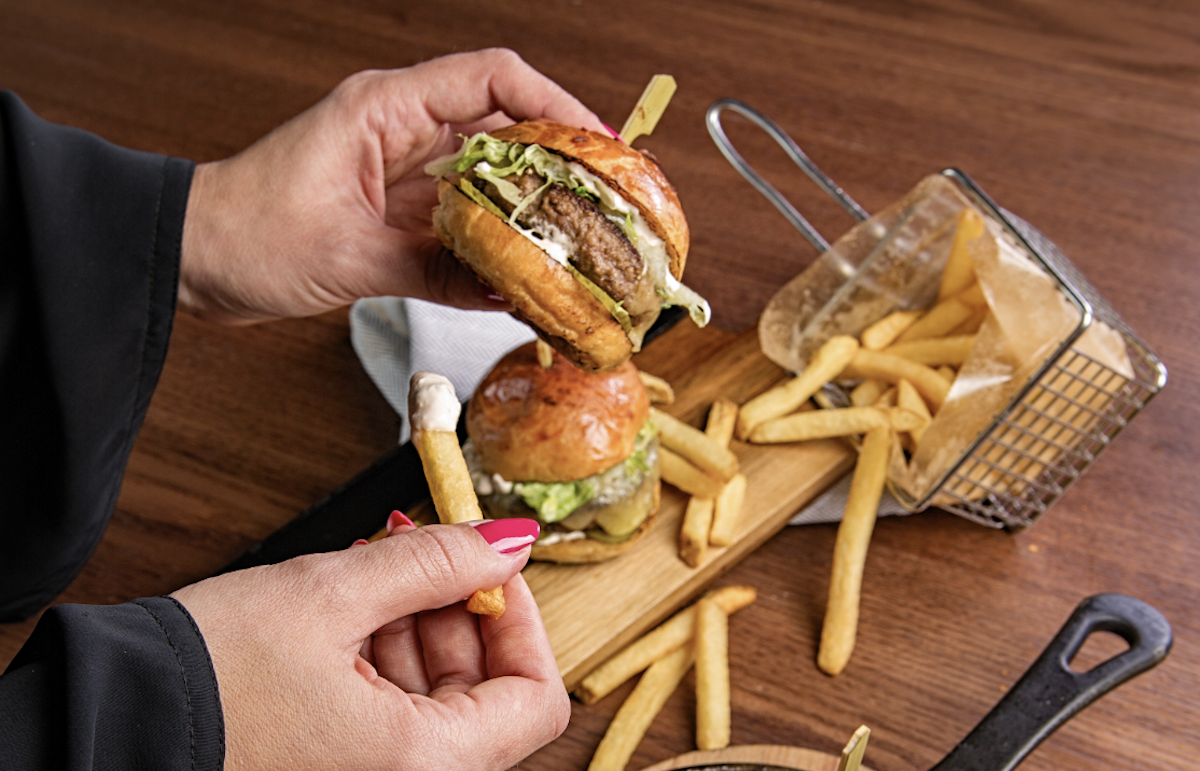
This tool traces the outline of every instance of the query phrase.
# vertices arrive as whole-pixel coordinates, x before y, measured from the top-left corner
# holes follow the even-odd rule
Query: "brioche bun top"
[[[504,141],[538,145],[580,165],[603,180],[621,197],[638,208],[650,228],[664,240],[669,258],[669,270],[676,279],[682,279],[689,247],[689,230],[676,191],[653,158],[608,135],[580,128],[574,128],[548,120],[538,119],[519,123],[488,132],[491,136]]]
[[[468,406],[467,431],[479,454],[484,471],[512,481],[563,482],[587,478],[610,468],[632,455],[637,435],[649,416],[649,398],[633,364],[628,362],[609,372],[594,374],[581,371],[556,352],[551,369],[543,368],[538,362],[535,343],[529,343],[507,354],[480,383]]]

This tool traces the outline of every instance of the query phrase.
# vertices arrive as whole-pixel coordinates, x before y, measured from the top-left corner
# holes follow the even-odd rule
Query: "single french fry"
[[[902,357],[918,363],[931,366],[950,365],[960,366],[967,358],[976,339],[976,335],[960,335],[962,336],[930,338],[898,343],[887,348],[884,352]]]
[[[545,369],[551,369],[553,365],[554,350],[547,342],[539,337],[536,342],[536,354],[540,366]]]
[[[455,524],[484,518],[483,517],[456,433],[449,431],[420,430],[412,433],[412,440],[418,451],[430,490],[431,496],[440,522],[444,524]]]
[[[704,560],[708,547],[714,509],[714,499],[692,496],[687,504],[680,533],[679,555],[682,560],[691,567],[698,567]]]
[[[895,386],[890,386],[876,401],[873,406],[886,409],[889,409],[897,406],[897,390]]]
[[[696,604],[685,608],[655,629],[632,643],[587,675],[574,693],[586,705],[594,704],[655,661],[680,647],[693,638],[695,628]],[[708,593],[704,596],[712,599],[727,616],[755,602],[757,594],[754,588],[747,586],[727,586]]]
[[[729,399],[720,398],[714,401],[710,409],[704,433],[708,437],[721,446],[727,447],[732,439],[738,415],[738,406]]]
[[[831,338],[817,350],[802,373],[785,384],[763,393],[743,405],[739,411],[736,433],[739,439],[745,440],[756,426],[765,421],[791,413],[812,397],[815,392],[828,382],[836,378],[854,357],[860,346],[855,338],[843,334]]]
[[[850,378],[858,377],[882,379],[894,384],[901,379],[908,379],[916,388],[930,406],[932,412],[936,413],[945,400],[950,388],[950,382],[929,367],[889,353],[861,349],[843,372],[843,376]]]
[[[688,494],[701,497],[714,498],[720,493],[722,481],[705,473],[682,456],[663,446],[659,447],[661,478],[665,481]]]
[[[617,712],[604,735],[588,767],[588,771],[624,771],[632,755],[654,719],[680,683],[694,660],[694,647],[689,644],[681,647],[652,664]]]
[[[865,379],[850,392],[850,401],[852,406],[858,407],[862,407],[874,405],[882,394],[886,391],[889,386],[885,381],[874,379]]]
[[[696,730],[697,748],[701,750],[719,749],[729,745],[731,730],[731,715],[728,646],[728,617],[712,599],[703,599],[697,604],[695,643],[697,723]]]
[[[869,326],[860,336],[861,343],[863,347],[874,350],[882,350],[896,340],[898,336],[920,319],[925,310],[913,310],[911,311],[895,311]]]
[[[916,428],[907,429],[912,439],[914,447],[919,444],[932,418],[927,406],[915,388],[909,381],[902,379],[897,385],[897,397],[898,407],[923,418],[923,424]]]
[[[454,427],[457,422],[461,408],[451,384],[446,378],[426,372],[417,372],[410,380],[409,413],[413,444],[417,449],[439,519],[444,525],[484,519]],[[504,613],[504,598],[501,586],[488,590],[478,589],[468,601],[467,610],[497,619]]]
[[[721,547],[727,547],[733,543],[733,536],[735,527],[744,503],[747,484],[746,476],[739,472],[729,482],[725,484],[715,501],[712,525],[709,538],[710,545]]]
[[[938,303],[916,322],[896,338],[895,343],[900,343],[945,335],[971,317],[976,309],[956,297],[951,297]]]
[[[982,217],[973,209],[968,207],[963,209],[959,214],[949,256],[943,274],[938,297],[939,301],[956,294],[967,288],[975,279],[974,265],[969,252],[968,243],[984,234],[986,227]]]
[[[674,402],[675,396],[673,389],[667,381],[661,378],[639,370],[638,374],[648,394],[651,403],[668,405]]]
[[[663,446],[677,453],[699,468],[722,481],[730,479],[738,470],[737,456],[727,447],[712,440],[701,431],[656,408],[651,408],[651,419],[658,428],[660,441]]]
[[[870,406],[800,412],[760,424],[750,435],[749,440],[754,443],[764,444],[796,442],[861,434],[872,429],[889,425],[888,413],[878,407]]]
[[[937,368],[935,371],[948,382],[952,384],[956,377],[957,373],[954,368],[948,365],[944,365]]]
[[[862,578],[868,548],[886,479],[891,443],[890,428],[879,428],[871,431],[865,436],[853,476],[843,519],[836,538],[829,595],[818,654],[818,667],[827,674],[836,676],[846,667],[854,646],[859,612]]]

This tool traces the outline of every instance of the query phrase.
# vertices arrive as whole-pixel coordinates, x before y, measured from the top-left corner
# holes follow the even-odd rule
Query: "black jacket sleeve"
[[[0,622],[26,618],[52,600],[74,578],[101,538],[115,503],[124,468],[164,362],[174,313],[184,218],[193,169],[191,162],[117,148],[85,132],[50,124],[33,115],[14,95],[0,91]],[[170,598],[154,598],[113,606],[60,605],[50,609],[0,681],[0,769],[221,769],[224,753],[222,712],[216,680],[204,641],[186,609]]]
[[[25,619],[56,597],[77,574],[100,540],[114,506],[128,456],[162,368],[174,313],[183,222],[193,166],[190,162],[118,148],[86,132],[51,124],[32,114],[15,95],[0,92],[0,622]]]

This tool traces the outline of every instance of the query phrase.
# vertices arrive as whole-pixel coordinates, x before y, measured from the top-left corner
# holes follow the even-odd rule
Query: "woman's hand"
[[[580,102],[508,50],[494,49],[445,57],[400,70],[363,72],[346,79],[328,97],[231,159],[198,166],[192,185],[184,229],[179,306],[197,316],[227,323],[248,323],[275,318],[312,315],[348,304],[363,296],[392,295],[416,297],[465,308],[508,308],[441,247],[431,229],[431,210],[436,204],[436,182],[422,171],[425,163],[459,148],[458,134],[470,134],[520,120],[542,117],[603,132],[603,124]]]
[[[536,604],[518,571],[527,560],[537,524],[526,520],[500,520],[510,529],[523,523],[532,536],[517,540],[518,551],[503,555],[494,526],[398,526],[380,542],[212,578],[174,593],[196,620],[214,662],[225,718],[227,771],[254,769],[506,769],[559,735],[566,726],[571,710]],[[466,612],[463,600],[475,590],[503,585],[508,608],[497,621]]]

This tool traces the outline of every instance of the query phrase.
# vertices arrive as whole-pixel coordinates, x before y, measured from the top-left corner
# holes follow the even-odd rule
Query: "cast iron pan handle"
[[[1165,618],[1155,609],[1142,601],[1119,594],[1102,594],[1085,599],[1038,659],[996,706],[947,757],[930,771],[1011,771],[1045,738],[1075,714],[1110,690],[1161,662],[1172,645],[1172,630]],[[1099,631],[1113,632],[1129,642],[1128,650],[1081,674],[1071,671],[1069,662],[1090,635]]]

